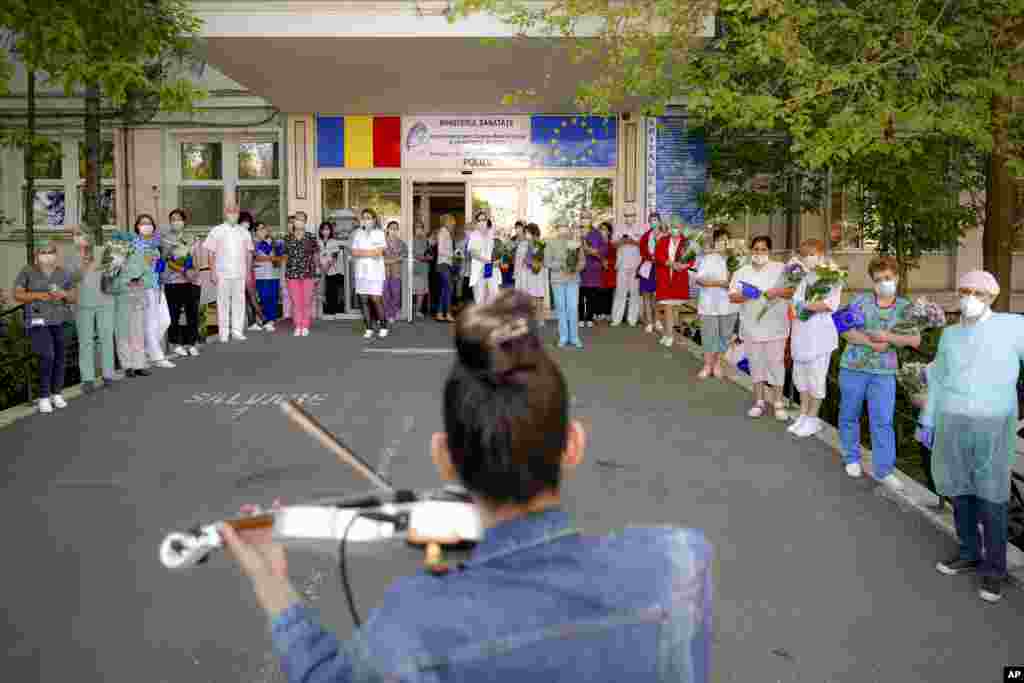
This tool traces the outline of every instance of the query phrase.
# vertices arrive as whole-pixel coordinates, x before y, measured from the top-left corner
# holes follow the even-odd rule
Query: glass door
[[[453,217],[455,228],[451,238],[457,243],[463,236],[463,227],[470,218],[466,212],[466,201],[467,187],[465,181],[449,179],[443,180],[418,179],[409,181],[410,195],[409,210],[406,220],[414,225],[421,223],[429,234],[437,231],[441,226],[443,217],[447,215]],[[428,294],[419,300],[419,306],[414,305],[413,291],[409,290],[408,301],[411,321],[421,310],[428,318],[433,315],[437,286],[428,271],[426,278]],[[415,261],[410,259],[408,275],[409,281],[422,286],[422,275],[417,278],[415,271]],[[453,291],[453,303],[462,292],[461,279]]]
[[[493,183],[487,182],[473,183],[471,190],[471,215],[467,216],[467,225],[472,225],[477,212],[481,210],[486,211],[493,223],[496,234],[503,240],[512,236],[515,222],[524,218],[522,201],[525,190],[525,182],[519,181],[512,183]]]

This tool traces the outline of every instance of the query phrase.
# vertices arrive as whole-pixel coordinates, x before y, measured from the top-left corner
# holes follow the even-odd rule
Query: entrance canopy
[[[428,2],[314,1],[285,3],[254,0],[247,2],[200,2],[193,6],[204,22],[205,53],[212,66],[287,113],[314,112],[355,115],[418,113],[423,114],[565,112],[575,111],[574,96],[579,81],[592,79],[597,73],[595,65],[572,65],[565,47],[539,38],[516,38],[515,28],[486,15],[477,15],[450,23],[442,13],[446,3]],[[516,90],[535,90],[536,96],[515,106],[503,106],[502,97]],[[483,44],[482,38],[493,39],[497,44]],[[713,30],[713,17],[703,33]]]

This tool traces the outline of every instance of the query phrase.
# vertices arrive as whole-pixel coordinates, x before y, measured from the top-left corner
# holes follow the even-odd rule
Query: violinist
[[[629,528],[609,536],[587,536],[576,528],[559,495],[562,478],[582,462],[588,438],[583,426],[569,416],[569,390],[561,370],[543,348],[529,295],[506,289],[490,304],[470,307],[458,318],[455,343],[458,356],[443,388],[443,432],[432,435],[432,458],[442,478],[459,481],[473,496],[486,530],[469,560],[441,576],[425,571],[396,581],[362,627],[344,644],[322,627],[316,615],[291,584],[284,547],[270,541],[270,530],[238,532],[224,525],[219,533],[249,579],[270,621],[274,646],[290,681],[408,681],[468,680],[491,681],[568,680],[609,683],[705,683],[710,680],[711,606],[711,547],[700,531],[667,527]]]

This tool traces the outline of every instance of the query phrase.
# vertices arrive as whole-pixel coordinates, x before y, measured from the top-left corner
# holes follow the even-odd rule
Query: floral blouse
[[[311,235],[307,235],[300,239],[296,239],[289,235],[285,238],[284,249],[287,259],[285,275],[286,279],[313,279],[316,274],[316,260],[319,250],[316,238]]]
[[[874,374],[895,375],[898,369],[898,358],[895,349],[879,353],[867,346],[848,343],[840,361],[841,368]],[[894,304],[886,308],[879,308],[875,294],[862,294],[855,298],[851,305],[857,304],[864,313],[865,325],[861,331],[866,333],[881,330],[891,330],[904,314],[904,309],[910,304],[909,300],[898,296]]]

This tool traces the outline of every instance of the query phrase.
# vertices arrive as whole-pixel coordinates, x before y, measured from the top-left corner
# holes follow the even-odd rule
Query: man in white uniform
[[[637,271],[642,262],[640,243],[643,233],[642,227],[637,225],[635,209],[628,209],[624,215],[625,224],[618,227],[616,231],[618,238],[614,243],[617,247],[616,264],[617,274],[616,287],[612,311],[612,326],[619,326],[626,315],[627,299],[628,297],[628,323],[634,327],[638,324],[641,306]]]
[[[477,304],[488,304],[495,299],[500,290],[501,279],[500,270],[497,265],[492,263],[494,246],[494,233],[492,224],[485,212],[479,212],[476,216],[476,228],[470,235],[467,245],[471,260],[470,280],[469,284],[474,293],[474,299]],[[491,272],[488,278],[485,272],[489,264]]]
[[[214,283],[217,287],[217,310],[220,342],[227,343],[229,332],[235,340],[246,340],[243,332],[246,314],[245,303],[245,284],[252,261],[254,245],[248,230],[238,225],[239,210],[233,203],[225,206],[226,222],[213,228],[203,244],[210,253],[210,261],[215,264],[212,270]]]

